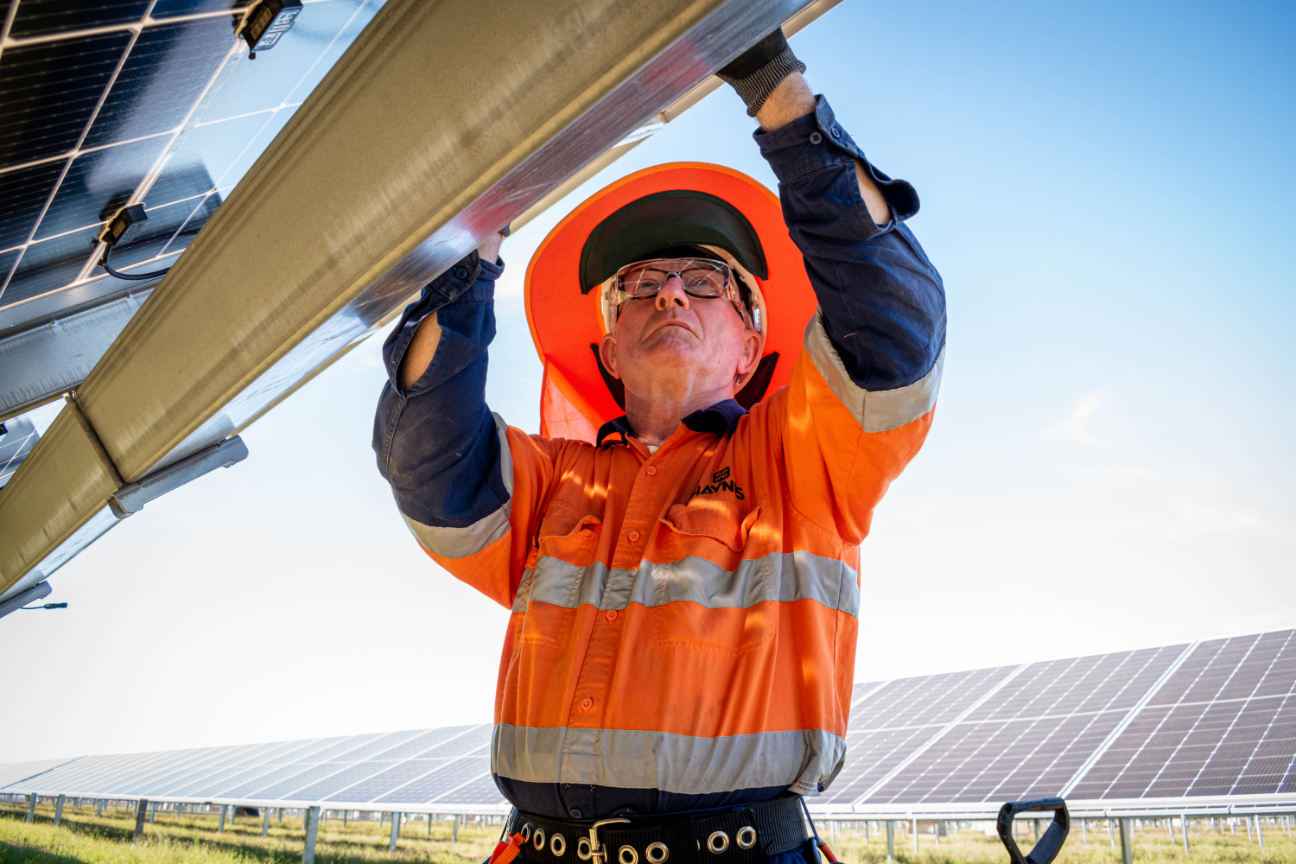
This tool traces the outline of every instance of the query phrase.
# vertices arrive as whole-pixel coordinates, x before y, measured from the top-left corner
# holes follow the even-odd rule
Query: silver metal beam
[[[5,373],[0,378],[0,422],[53,400],[80,385],[152,291],[152,282],[145,286],[114,293],[85,305],[46,316],[23,325],[0,329],[0,367]]]
[[[310,372],[366,333],[433,277],[709,77],[716,69],[809,4],[804,0],[592,0],[576,5],[555,0],[468,0],[431,4],[413,0],[392,0],[384,6],[259,159],[76,392],[86,418],[125,483],[228,438]],[[64,411],[0,496],[0,590],[6,590],[77,534],[108,530],[97,519],[117,484],[87,436]],[[452,37],[477,31],[488,22],[490,40]]]
[[[305,841],[303,859],[303,864],[314,864],[316,843],[318,833],[320,810],[319,806],[308,807],[305,816]]]
[[[39,583],[16,594],[10,598],[0,602],[0,619],[27,604],[43,598],[49,595],[52,589],[48,582],[40,581]]]

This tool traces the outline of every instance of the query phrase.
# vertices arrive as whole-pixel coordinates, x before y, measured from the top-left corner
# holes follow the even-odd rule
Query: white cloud
[[[1102,402],[1102,394],[1095,392],[1083,397],[1066,417],[1056,424],[1045,427],[1042,434],[1044,438],[1066,440],[1087,444],[1110,450],[1111,445],[1095,437],[1088,428],[1089,422]]]

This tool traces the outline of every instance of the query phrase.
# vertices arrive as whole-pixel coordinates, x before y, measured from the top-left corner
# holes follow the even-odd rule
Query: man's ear
[[[735,392],[739,391],[749,380],[759,365],[764,344],[764,338],[759,331],[745,328],[742,339],[742,349],[736,369],[736,379]]]
[[[615,378],[621,379],[617,366],[616,341],[613,333],[607,333],[602,338],[598,347],[599,356],[607,372]]]

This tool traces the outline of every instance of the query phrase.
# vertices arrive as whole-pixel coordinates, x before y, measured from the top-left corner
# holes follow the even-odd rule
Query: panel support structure
[[[225,829],[227,805],[220,805],[219,816],[219,820],[217,833],[223,833]]]
[[[120,477],[128,484],[236,434],[292,386],[367,333],[433,278],[600,156],[710,78],[712,73],[808,5],[808,0],[588,0],[584,2],[493,0],[388,0],[314,90],[171,269],[164,290],[151,294],[75,392]],[[115,489],[61,414],[0,496],[0,591],[8,590],[103,509]],[[483,20],[492,22],[491,40],[446,39],[444,34],[472,32]],[[284,227],[298,224],[309,213],[310,230],[296,232],[292,244],[282,243]]]
[[[265,838],[268,836],[270,821],[270,807],[262,807],[263,815],[261,837]]]
[[[35,812],[36,808],[37,796],[34,792],[28,795],[28,807],[25,822],[31,824],[34,820]]]
[[[389,848],[389,852],[395,852],[396,850],[402,816],[398,811],[391,814],[391,824]]]
[[[55,803],[55,811],[53,823],[54,826],[58,826],[61,821],[63,809],[65,801],[65,796],[61,794],[57,796]]]
[[[1188,814],[1183,814],[1181,817],[1181,826],[1183,837],[1183,845],[1185,856],[1190,855],[1189,830]]]
[[[315,856],[315,849],[319,826],[320,806],[312,806],[307,809],[305,816],[305,842],[303,860],[303,864],[314,864]]]
[[[136,804],[135,824],[132,841],[132,847],[141,839],[144,833],[144,826],[149,804],[148,799],[140,799]]]
[[[1133,864],[1132,838],[1131,831],[1131,819],[1122,816],[1119,821],[1122,860],[1123,864]]]
[[[893,820],[886,820],[887,861],[895,861],[895,824]]]

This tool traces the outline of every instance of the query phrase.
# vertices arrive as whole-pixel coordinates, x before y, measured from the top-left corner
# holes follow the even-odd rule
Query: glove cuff
[[[755,117],[760,109],[779,84],[794,72],[806,72],[806,65],[797,59],[790,47],[787,47],[754,72],[742,78],[736,78],[726,74],[726,70],[721,70],[718,74],[721,79],[732,85],[747,106],[747,116]]]

